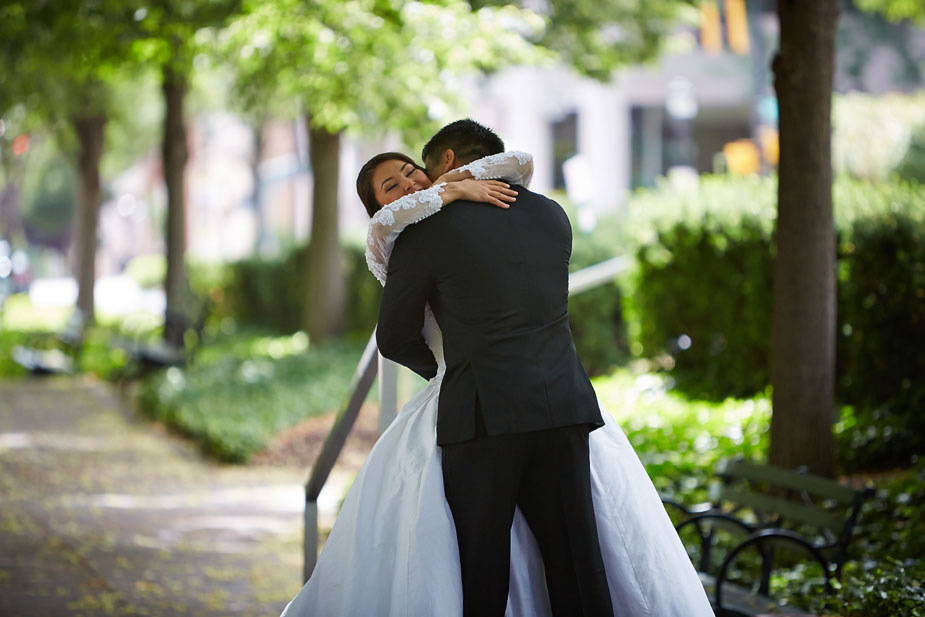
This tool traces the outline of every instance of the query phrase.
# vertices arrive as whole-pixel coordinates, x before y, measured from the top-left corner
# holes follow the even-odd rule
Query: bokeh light
[[[30,143],[29,136],[25,134],[21,134],[14,139],[12,146],[13,151],[15,155],[20,156],[26,152],[28,148]]]
[[[126,193],[119,198],[117,204],[117,212],[123,217],[129,217],[135,212],[136,200],[133,194]]]

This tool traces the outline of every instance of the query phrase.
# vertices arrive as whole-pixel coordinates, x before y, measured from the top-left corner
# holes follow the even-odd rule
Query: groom
[[[590,488],[589,432],[603,424],[596,396],[578,360],[567,321],[568,265],[571,249],[571,229],[566,215],[557,203],[517,185],[517,201],[507,210],[463,200],[404,230],[396,242],[389,263],[377,330],[380,353],[430,380],[439,368],[422,335],[425,302],[429,302],[442,330],[447,368],[439,396],[437,441],[441,448],[446,499],[453,514],[459,544],[465,617],[503,616],[509,587],[511,531],[515,508],[519,506],[540,546],[553,615],[600,616],[613,614],[596,528]],[[502,140],[489,129],[467,118],[443,127],[422,150],[428,174],[433,178],[483,156],[505,151]]]

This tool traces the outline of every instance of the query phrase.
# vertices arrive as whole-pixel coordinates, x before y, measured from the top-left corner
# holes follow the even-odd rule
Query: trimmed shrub
[[[365,257],[365,246],[349,246],[345,251],[345,261],[344,265],[346,284],[345,326],[348,332],[361,336],[368,337],[372,332],[377,323],[379,307],[383,288],[368,269]]]
[[[653,358],[667,353],[669,366],[680,390],[704,399],[721,400],[728,396],[751,396],[764,390],[769,382],[769,366],[773,263],[771,236],[774,212],[775,184],[769,178],[744,178],[704,177],[694,190],[677,190],[664,186],[657,190],[638,193],[630,204],[630,231],[638,247],[636,251],[637,269],[631,281],[633,310],[626,312],[634,322],[629,325],[635,355]]]
[[[636,195],[631,204],[630,230],[636,244],[637,268],[626,313],[633,354],[653,358],[662,357],[681,389],[691,395],[720,400],[729,395],[750,396],[768,387],[773,275],[773,227],[777,186],[772,178],[744,179],[705,177],[694,190],[681,191],[666,187]],[[846,412],[839,438],[843,442],[844,464],[850,468],[905,464],[913,454],[925,452],[925,421],[917,411],[925,400],[925,355],[921,351],[925,345],[925,187],[912,183],[875,184],[838,178],[833,194],[838,242],[838,280],[837,399],[854,407]]]
[[[275,258],[247,258],[228,264],[226,283],[222,300],[229,314],[239,327],[267,327],[281,333],[293,333],[300,327],[302,289],[299,274],[299,265],[304,255],[304,249],[297,249]]]
[[[229,317],[240,327],[268,328],[279,333],[288,334],[300,330],[303,309],[302,272],[308,246],[300,246],[278,257],[270,258],[252,257],[225,265],[222,273],[199,277],[203,281],[194,287],[201,293],[210,297],[215,304],[215,314]],[[381,287],[366,268],[364,248],[349,245],[344,248],[342,256],[346,282],[345,325],[348,333],[369,335],[376,323]]]
[[[839,283],[839,321],[837,391],[840,399],[851,404],[853,408],[845,414],[838,435],[846,461],[852,468],[889,467],[906,464],[909,453],[925,453],[925,382],[925,237],[925,224],[905,211],[889,209],[878,216],[856,220],[842,243]],[[853,426],[862,430],[845,430]]]
[[[630,356],[628,339],[622,306],[623,300],[621,288],[617,280],[570,296],[568,306],[570,326],[578,355],[586,371],[593,376],[605,374],[615,367],[624,364]],[[611,218],[600,222],[592,233],[574,232],[570,270],[574,272],[602,262],[616,256],[621,243],[615,242],[617,221]]]
[[[769,363],[773,262],[767,236],[757,221],[745,219],[735,229],[735,235],[724,233],[721,225],[709,219],[697,228],[683,222],[659,235],[660,246],[642,246],[637,254],[638,265],[635,304],[640,317],[639,340],[644,350],[665,350],[675,358],[674,375],[681,389],[702,398],[720,400],[728,396],[750,396],[763,390],[769,382]],[[672,259],[665,261],[661,248],[671,251]]]

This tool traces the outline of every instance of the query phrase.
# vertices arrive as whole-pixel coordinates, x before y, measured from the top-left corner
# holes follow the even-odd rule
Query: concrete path
[[[304,470],[224,466],[206,461],[189,445],[127,410],[105,384],[69,379],[0,382],[0,617],[55,617],[119,615],[217,617],[278,615],[300,586]]]

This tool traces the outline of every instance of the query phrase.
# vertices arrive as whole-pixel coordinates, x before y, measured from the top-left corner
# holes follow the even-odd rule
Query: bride
[[[436,442],[437,403],[445,367],[440,330],[428,308],[423,333],[439,367],[437,375],[409,401],[374,446],[350,490],[309,581],[285,609],[282,617],[413,617],[462,615],[462,588],[455,526],[444,496],[440,449]],[[713,617],[713,612],[697,575],[646,472],[621,429],[603,408],[604,427],[590,433],[590,455],[593,504],[614,614],[623,617]],[[367,242],[367,262],[372,273],[384,285],[391,248],[402,230],[462,198],[504,208],[516,200],[516,185],[528,186],[533,170],[532,156],[522,152],[506,152],[474,161],[431,182],[422,168],[400,152],[379,154],[362,167],[356,188],[371,218]],[[512,526],[510,583],[506,617],[551,616],[542,559],[527,522],[518,509]]]

